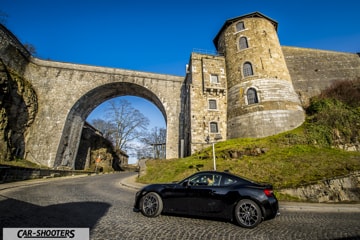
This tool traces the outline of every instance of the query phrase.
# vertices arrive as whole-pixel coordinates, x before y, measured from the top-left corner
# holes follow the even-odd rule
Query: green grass
[[[215,145],[216,157],[216,167],[218,171],[228,170],[231,172],[259,182],[271,183],[277,189],[292,187],[296,187],[348,174],[351,172],[360,170],[360,152],[348,152],[333,148],[320,147],[312,145],[305,144],[306,140],[301,127],[292,131],[269,137],[258,139],[237,139],[221,142]],[[147,167],[146,174],[139,178],[139,182],[146,183],[160,183],[177,181],[199,170],[213,170],[212,147],[186,158],[181,159],[163,160],[150,160],[146,162]],[[230,153],[235,151],[243,153],[239,158],[232,158]]]

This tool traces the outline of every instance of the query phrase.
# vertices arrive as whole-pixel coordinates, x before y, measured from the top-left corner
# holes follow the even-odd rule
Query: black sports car
[[[247,228],[254,228],[263,220],[275,218],[278,213],[278,202],[275,196],[271,185],[260,184],[226,172],[208,171],[202,171],[194,174],[177,183],[163,184],[153,184],[146,186],[136,193],[134,211],[141,211],[144,216],[151,217],[155,217],[163,213],[169,213],[184,214],[192,216],[213,217],[232,220],[235,218],[237,223],[241,226]]]

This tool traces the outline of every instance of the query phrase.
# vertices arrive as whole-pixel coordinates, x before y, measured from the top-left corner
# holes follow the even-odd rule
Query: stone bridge
[[[63,165],[74,167],[78,147],[84,122],[90,113],[99,105],[105,101],[118,96],[131,95],[146,99],[155,104],[163,114],[167,127],[166,158],[179,158],[179,123],[181,91],[184,77],[110,68],[40,60],[31,56],[20,42],[8,31],[4,27],[0,27],[0,56],[3,64],[9,69],[28,81],[36,93],[38,108],[35,118],[24,136],[25,147],[23,156],[28,160],[52,167]]]

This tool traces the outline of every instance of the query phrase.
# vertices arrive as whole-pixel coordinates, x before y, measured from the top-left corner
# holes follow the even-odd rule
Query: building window
[[[243,69],[243,73],[244,77],[251,76],[253,75],[253,69],[251,63],[247,62],[245,64],[244,62]]]
[[[212,99],[210,100],[209,101],[209,109],[213,109],[211,110],[217,109],[217,104],[216,100]]]
[[[249,88],[247,92],[247,100],[248,104],[253,104],[258,103],[257,91],[253,88]]]
[[[245,29],[244,22],[238,22],[236,25],[236,31],[240,31]]]
[[[210,82],[213,83],[219,83],[219,80],[217,75],[211,75],[210,78]]]
[[[218,126],[217,122],[210,122],[210,132],[213,133],[218,133]]]
[[[241,37],[239,41],[239,47],[240,51],[241,49],[245,49],[248,48],[248,42],[246,37]]]

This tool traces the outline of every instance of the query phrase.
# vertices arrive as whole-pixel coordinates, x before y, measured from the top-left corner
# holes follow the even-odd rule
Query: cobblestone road
[[[280,216],[273,220],[263,222],[256,229],[244,229],[230,222],[162,215],[156,218],[147,218],[138,213],[132,211],[135,190],[122,187],[120,182],[123,177],[129,176],[129,172],[96,176],[90,176],[79,178],[67,178],[48,181],[33,185],[0,190],[0,224],[2,237],[2,227],[90,227],[90,239],[150,239],[227,239],[316,239],[360,239],[360,212],[342,211],[321,211],[283,210]]]

